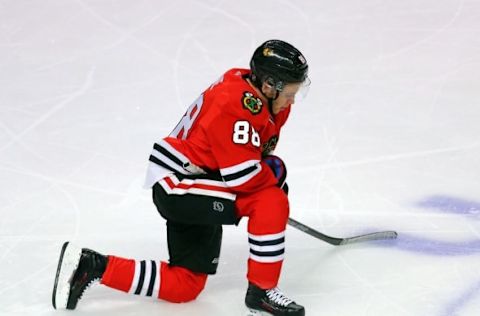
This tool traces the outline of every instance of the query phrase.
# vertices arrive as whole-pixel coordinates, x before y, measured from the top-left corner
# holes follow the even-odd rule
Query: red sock
[[[164,300],[177,303],[186,302],[193,300],[197,297],[204,288],[207,278],[207,274],[193,272],[185,268],[177,266],[171,266],[164,262],[162,262],[161,270],[162,280],[160,289],[159,298],[164,299]]]
[[[202,273],[196,273],[182,267],[168,265],[165,261],[158,264],[154,261],[141,261],[122,258],[114,256],[108,256],[108,265],[100,283],[106,286],[132,294],[164,299],[164,300],[177,303],[190,301],[196,298],[203,289],[206,283],[207,275]]]
[[[248,270],[247,277],[250,282],[264,289],[269,289],[276,286],[280,276],[285,250],[285,230],[289,214],[289,205],[287,195],[280,189],[276,187],[271,187],[249,195],[241,195],[236,199],[237,214],[240,216],[245,216],[249,217],[248,228],[249,236],[250,256],[248,262]]]

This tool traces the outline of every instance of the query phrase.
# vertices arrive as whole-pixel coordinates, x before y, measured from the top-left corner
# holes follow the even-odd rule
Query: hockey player
[[[267,312],[273,315],[305,316],[304,307],[285,296],[277,287],[285,251],[285,231],[289,213],[289,206],[285,181],[286,169],[282,160],[272,154],[279,139],[280,131],[289,116],[291,106],[300,90],[309,85],[307,62],[303,55],[292,45],[280,40],[269,40],[255,50],[250,63],[250,69],[231,69],[202,93],[190,107],[169,136],[155,143],[150,159],[146,183],[153,191],[153,201],[162,217],[166,219],[169,262],[133,260],[111,255],[107,256],[85,248],[80,249],[67,242],[62,247],[52,298],[54,308],[74,309],[88,285],[96,279],[106,286],[133,294],[154,297],[171,302],[187,302],[195,299],[204,288],[208,275],[215,274],[219,260],[222,235],[222,225],[235,224],[243,217],[248,217],[248,239],[250,247],[247,278],[248,284],[245,301],[252,314]]]

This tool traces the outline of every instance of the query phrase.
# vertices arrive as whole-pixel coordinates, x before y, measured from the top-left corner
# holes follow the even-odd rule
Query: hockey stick
[[[328,236],[301,223],[291,218],[289,218],[287,223],[291,226],[312,236],[335,246],[376,240],[396,239],[398,235],[395,231],[384,231],[371,233],[352,237],[343,238],[339,238]]]

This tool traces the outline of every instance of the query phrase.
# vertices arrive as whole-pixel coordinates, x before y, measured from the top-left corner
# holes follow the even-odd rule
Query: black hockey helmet
[[[264,81],[276,88],[280,92],[287,83],[299,83],[308,81],[308,65],[306,60],[299,50],[290,44],[280,40],[268,40],[257,48],[253,54],[250,62],[251,76],[251,81],[260,89]]]

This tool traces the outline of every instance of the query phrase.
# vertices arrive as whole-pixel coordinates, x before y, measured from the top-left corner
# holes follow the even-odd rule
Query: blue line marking
[[[457,298],[445,307],[445,309],[442,314],[439,315],[441,316],[460,316],[461,314],[461,309],[470,301],[475,298],[480,290],[480,282],[478,282],[469,288]]]
[[[480,215],[480,203],[474,201],[462,199],[450,196],[444,195],[435,195],[427,198],[419,202],[417,206],[425,208],[430,208],[437,209],[444,212],[456,214],[471,215]]]
[[[458,242],[450,242],[425,239],[407,235],[403,235],[398,241],[397,246],[400,249],[431,255],[446,256],[470,255],[480,253],[480,240],[474,240]],[[478,219],[480,214],[480,203],[446,195],[433,195],[417,203],[417,206],[430,209],[433,209],[448,213],[466,216],[471,219]],[[480,282],[477,281],[459,296],[446,305],[440,316],[455,316],[460,315],[462,309],[478,295],[480,291]]]
[[[379,241],[374,243],[382,246],[391,247],[406,251],[413,252],[425,255],[438,256],[459,256],[472,255],[480,253],[480,240],[456,241],[455,242],[430,239],[416,236],[400,232],[396,240]]]

